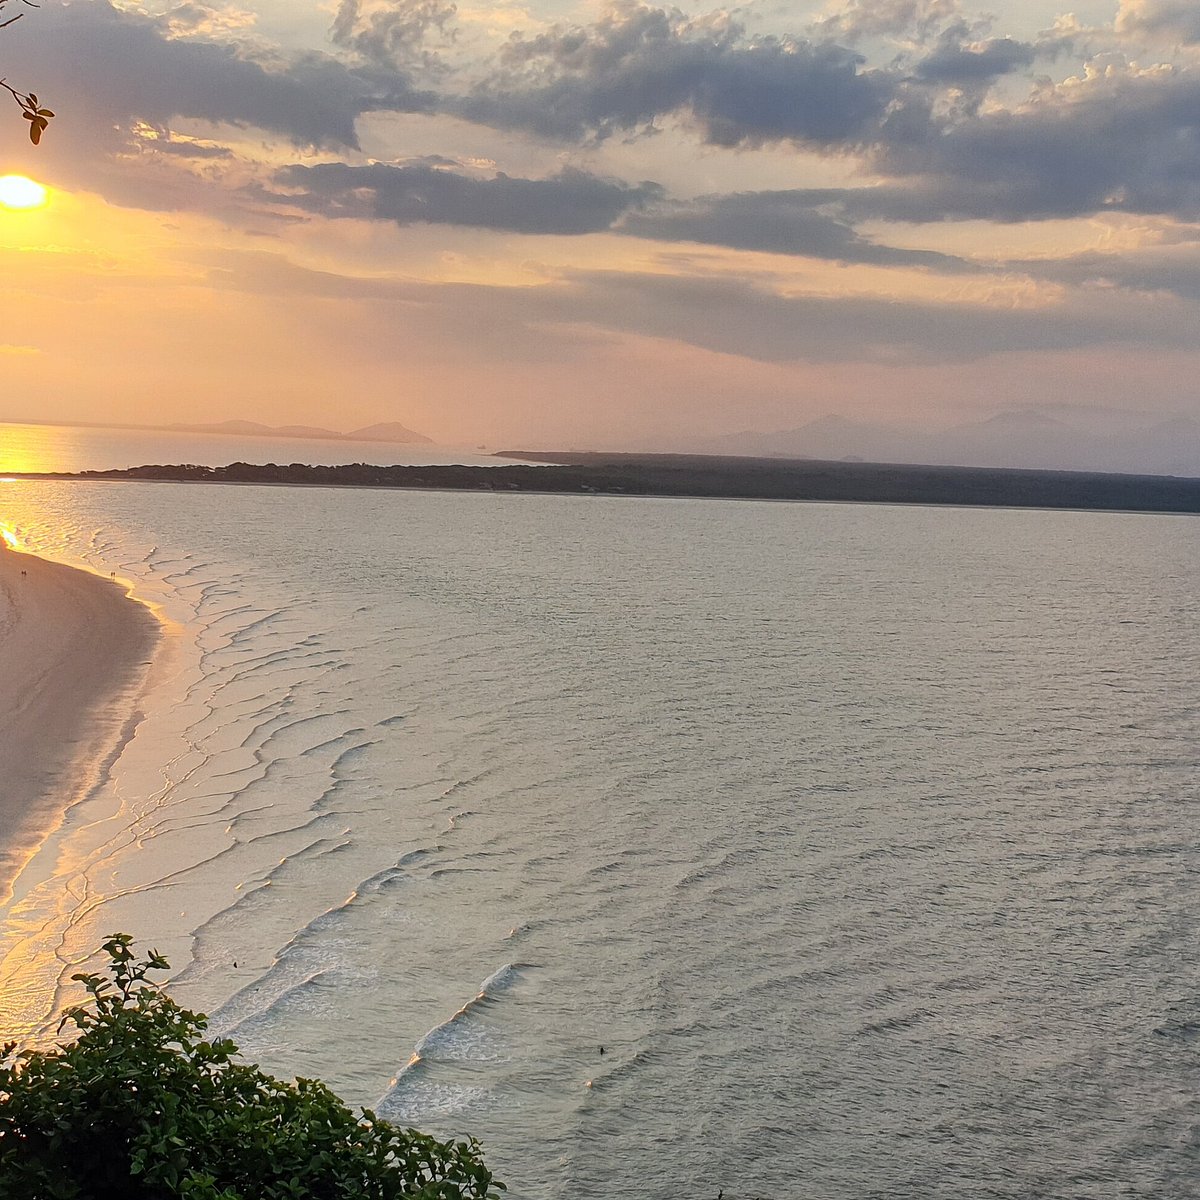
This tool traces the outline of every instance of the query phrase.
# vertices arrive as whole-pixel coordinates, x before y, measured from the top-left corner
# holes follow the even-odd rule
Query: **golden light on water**
[[[4,426],[4,437],[0,442],[0,469],[7,482],[16,482],[10,476],[53,471],[64,462],[75,461],[79,454],[80,432],[71,429],[49,426],[28,426],[8,424]]]
[[[4,525],[0,525],[0,537],[9,549],[18,549],[20,545],[19,539],[14,531],[8,526]]]
[[[44,186],[25,176],[9,174],[0,177],[0,205],[10,209],[28,209],[40,207],[47,202],[48,192]]]

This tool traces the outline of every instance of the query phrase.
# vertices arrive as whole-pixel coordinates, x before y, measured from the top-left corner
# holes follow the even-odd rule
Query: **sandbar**
[[[10,894],[14,877],[45,836],[59,824],[64,813],[96,786],[136,725],[138,702],[159,636],[159,623],[149,609],[131,598],[118,582],[0,545],[0,899]]]

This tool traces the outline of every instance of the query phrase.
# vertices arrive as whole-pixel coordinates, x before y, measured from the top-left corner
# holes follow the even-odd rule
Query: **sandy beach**
[[[93,787],[134,726],[136,703],[158,636],[158,622],[147,608],[129,598],[118,584],[89,573],[9,549],[0,549],[0,892],[7,895],[17,872],[44,835],[57,824],[63,812]]]

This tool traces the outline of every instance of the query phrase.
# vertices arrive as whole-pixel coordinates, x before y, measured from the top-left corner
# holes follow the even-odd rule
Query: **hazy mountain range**
[[[1188,417],[1146,419],[1130,413],[1112,412],[1049,413],[1039,408],[1001,413],[989,418],[934,431],[857,421],[829,414],[799,427],[772,432],[745,432],[709,439],[695,448],[705,453],[944,465],[1061,469],[1200,476],[1200,422]]]
[[[176,423],[165,427],[173,431],[200,433],[210,433],[273,438],[296,438],[341,441],[371,441],[412,444],[432,444],[432,439],[397,422],[377,423],[345,433],[341,433],[320,427],[300,425],[271,426],[248,420],[230,420],[217,423],[203,424]]]

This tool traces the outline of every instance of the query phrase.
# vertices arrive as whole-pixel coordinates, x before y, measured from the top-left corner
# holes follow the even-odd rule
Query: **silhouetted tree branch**
[[[42,134],[55,114],[47,108],[40,107],[36,94],[19,92],[0,77],[0,86],[9,92],[21,108],[24,118],[30,122],[29,129],[30,140],[36,145],[40,142]],[[0,29],[5,28],[21,18],[25,13],[18,12],[10,16],[5,15],[4,10],[10,0],[0,0]],[[39,7],[33,0],[18,0],[27,7]]]

